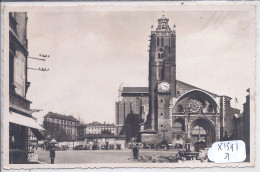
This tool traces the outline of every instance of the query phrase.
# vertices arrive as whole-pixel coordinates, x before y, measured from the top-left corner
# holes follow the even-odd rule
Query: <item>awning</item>
[[[30,128],[30,129],[33,133],[37,139],[38,140],[45,140],[45,138],[39,130],[34,128]]]
[[[38,124],[31,118],[14,112],[10,112],[8,118],[9,116],[9,122],[14,123],[20,125],[21,125],[32,128],[42,130],[46,130]]]

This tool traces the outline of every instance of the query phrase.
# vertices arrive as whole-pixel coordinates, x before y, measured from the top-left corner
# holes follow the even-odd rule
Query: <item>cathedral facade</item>
[[[188,140],[193,144],[199,141],[205,142],[207,147],[211,146],[213,142],[225,139],[226,136],[231,136],[233,133],[233,122],[235,115],[241,114],[239,110],[231,107],[230,102],[231,98],[223,95],[218,95],[183,82],[176,79],[176,29],[175,25],[171,28],[169,24],[169,19],[163,16],[158,21],[158,25],[156,29],[152,31],[151,30],[149,56],[149,87],[143,89],[143,94],[138,95],[139,99],[137,100],[148,100],[146,101],[139,101],[138,107],[141,108],[135,112],[138,117],[139,125],[140,140],[143,142],[158,142],[165,140],[174,144],[178,143],[183,144]],[[121,91],[126,89],[123,86],[119,91],[119,95],[121,98],[116,104],[116,121],[121,121],[120,126],[124,126],[123,114],[121,114],[120,104],[134,103],[139,87],[131,87],[132,93],[124,94],[126,93]],[[132,97],[132,99],[126,98],[128,97]]]

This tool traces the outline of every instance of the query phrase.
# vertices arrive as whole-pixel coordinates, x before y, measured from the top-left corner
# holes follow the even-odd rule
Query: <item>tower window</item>
[[[161,46],[164,46],[164,38],[162,36],[161,41]]]
[[[163,23],[162,28],[163,29],[165,29],[165,25]]]
[[[163,125],[161,125],[161,128],[163,128]]]
[[[161,113],[161,116],[163,116],[163,113]]]
[[[158,53],[158,59],[164,58],[164,50],[162,49],[160,49]]]
[[[163,99],[161,99],[160,102],[163,103]]]
[[[157,45],[158,47],[160,43],[160,39],[158,38],[157,38]]]

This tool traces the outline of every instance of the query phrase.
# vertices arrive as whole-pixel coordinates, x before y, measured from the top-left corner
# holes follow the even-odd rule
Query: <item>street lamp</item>
[[[168,131],[165,127],[160,131],[163,132],[163,140],[165,140],[165,132],[169,132]]]

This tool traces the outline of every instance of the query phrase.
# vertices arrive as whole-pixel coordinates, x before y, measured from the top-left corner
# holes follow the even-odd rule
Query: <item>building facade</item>
[[[48,114],[44,116],[44,126],[45,130],[46,130],[44,134],[46,138],[51,139],[55,139],[58,141],[73,141],[78,139],[79,134],[78,129],[79,131],[79,122],[77,119],[70,115],[71,116],[62,115],[57,113],[49,112]]]
[[[30,107],[31,102],[26,98],[26,94],[30,84],[27,79],[27,66],[28,52],[27,29],[27,22],[28,20],[26,12],[10,12],[9,15],[9,112],[10,112],[8,116],[9,120],[9,164],[22,164],[27,163],[28,155],[28,130],[29,128],[37,130],[43,128],[36,123],[32,118]]]
[[[127,140],[138,137],[141,125],[140,124],[144,123],[145,120],[148,115],[149,105],[149,89],[146,87],[124,87],[120,86],[119,91],[119,99],[120,100],[115,103],[116,134],[119,135],[125,135]]]
[[[145,95],[145,101],[141,105],[149,108],[148,114],[147,116],[141,115],[139,121],[145,121],[138,123],[141,125],[140,132],[142,136],[142,141],[149,140],[161,141],[165,139],[173,143],[177,140],[191,141],[192,145],[199,141],[204,141],[207,147],[211,146],[213,142],[223,140],[225,133],[232,136],[234,129],[233,120],[234,114],[240,114],[239,110],[231,107],[230,103],[231,99],[230,97],[223,95],[219,95],[188,84],[176,79],[176,26],[170,27],[168,18],[162,16],[158,21],[158,25],[156,29],[151,31],[150,47],[149,52],[149,87],[143,89],[149,90]],[[116,103],[116,121],[121,118],[121,122],[117,122],[118,127],[119,126],[126,123],[125,113],[123,111],[127,105],[125,103],[119,104],[125,101],[120,101]],[[131,97],[130,101],[134,102],[135,93],[129,93],[127,97]],[[124,100],[125,96],[123,90],[121,94]],[[130,126],[136,126],[132,122]],[[136,89],[134,87],[126,89]],[[142,111],[141,107],[138,111]]]
[[[86,124],[85,124],[80,127],[82,131],[81,130],[81,135],[84,136],[90,134],[100,134],[115,135],[116,131],[116,128],[114,124],[101,123],[97,122],[94,121],[94,122]]]

